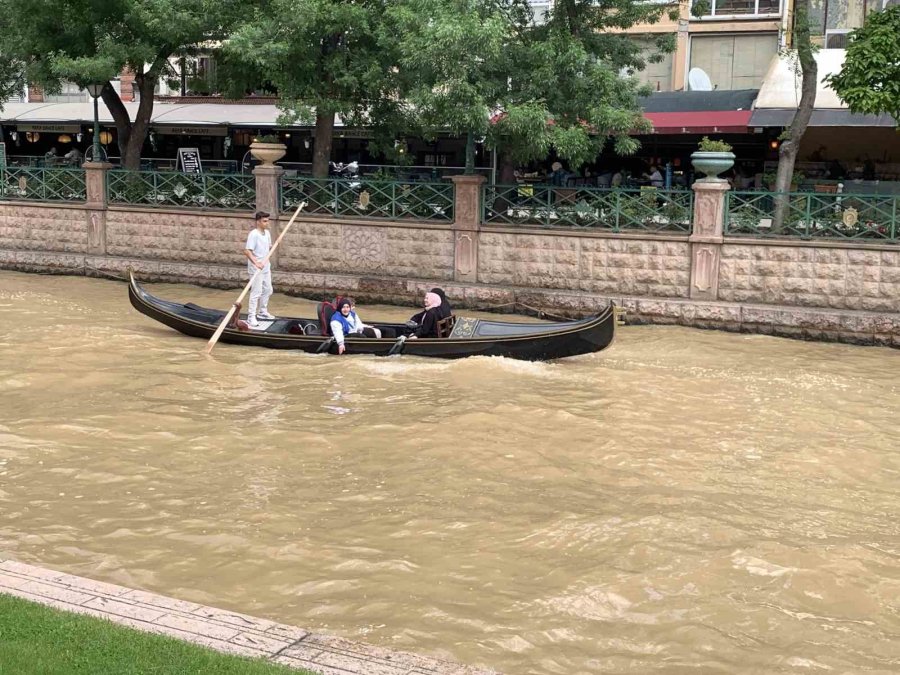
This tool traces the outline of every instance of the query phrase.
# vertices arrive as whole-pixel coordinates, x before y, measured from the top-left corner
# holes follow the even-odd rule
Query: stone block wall
[[[727,241],[722,248],[719,281],[719,299],[729,302],[891,312],[900,312],[900,252],[895,248],[873,246],[864,250],[847,244],[806,243],[799,245],[794,242],[784,244],[758,241],[743,243]]]
[[[88,249],[88,227],[89,221],[86,209],[67,205],[50,207],[44,204],[8,203],[0,206],[0,248],[15,251],[51,252],[85,254]]]
[[[589,292],[608,296],[633,295],[649,297],[688,297],[690,278],[690,250],[686,237],[671,239],[646,235],[619,235],[561,232],[557,233],[493,231],[484,229],[480,232],[478,278],[480,283]]]
[[[285,237],[279,248],[279,269],[292,272],[331,274],[366,275],[443,280],[453,279],[454,246],[452,233],[448,225],[415,225],[409,224],[359,221],[298,219]]]
[[[106,221],[106,251],[107,255],[148,260],[230,266],[240,263],[247,234],[253,226],[252,215],[186,212],[173,210],[115,207],[108,210]]]

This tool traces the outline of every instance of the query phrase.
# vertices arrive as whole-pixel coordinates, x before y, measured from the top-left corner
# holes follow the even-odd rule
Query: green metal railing
[[[254,210],[256,201],[255,177],[236,174],[188,174],[177,172],[110,170],[107,175],[108,199],[110,203],[121,204],[163,206],[174,206],[211,209]]]
[[[78,168],[2,167],[0,171],[0,199],[44,201],[86,202],[86,189],[85,170]]]
[[[388,180],[331,178],[321,179],[306,177],[284,177],[281,184],[280,198],[282,211],[293,211],[302,200],[307,202],[305,213],[385,219],[399,219],[410,218],[424,220],[453,221],[454,189],[453,183],[436,183]]]
[[[733,191],[726,195],[724,231],[726,235],[764,237],[783,237],[853,239],[873,239],[893,243],[900,241],[900,195],[875,195],[824,193],[782,193]],[[776,201],[780,193],[787,202],[784,219],[780,228],[774,224]]]
[[[617,189],[589,188],[565,188],[542,185],[521,184],[517,185],[483,185],[482,223],[553,228],[566,227],[607,229],[614,232],[627,231],[662,232],[690,232],[692,218],[693,192],[689,190],[667,190],[659,188]]]

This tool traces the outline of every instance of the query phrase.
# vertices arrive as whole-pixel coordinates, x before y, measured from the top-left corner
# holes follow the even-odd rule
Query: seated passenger
[[[439,309],[439,319],[443,319],[452,315],[452,309],[444,291],[440,288],[431,288],[431,293],[438,295],[441,301]]]
[[[381,332],[376,328],[364,324],[353,309],[352,299],[342,298],[339,302],[337,310],[332,316],[330,323],[330,328],[333,336],[338,345],[338,353],[342,355],[345,351],[344,336],[359,335],[377,338],[381,338]]]
[[[429,292],[425,294],[424,303],[424,310],[411,317],[410,322],[417,324],[417,327],[410,336],[411,339],[420,338],[437,338],[437,321],[441,318],[440,313],[441,299],[439,295],[433,292]]]

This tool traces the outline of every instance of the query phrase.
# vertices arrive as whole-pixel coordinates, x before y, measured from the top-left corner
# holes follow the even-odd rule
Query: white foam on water
[[[784,567],[755,557],[742,555],[740,552],[735,552],[732,556],[733,567],[736,569],[742,569],[753,575],[771,577],[780,577],[790,573],[798,571],[798,569],[793,567]]]

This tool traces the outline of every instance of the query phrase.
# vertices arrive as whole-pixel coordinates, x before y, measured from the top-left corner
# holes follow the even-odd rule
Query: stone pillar
[[[716,300],[718,296],[718,287],[720,256],[723,242],[725,196],[730,187],[726,180],[694,182],[693,189],[695,193],[693,215],[693,226],[689,241],[691,245],[690,299]]]
[[[486,179],[480,175],[456,175],[451,177],[454,183],[454,221],[452,226],[454,234],[454,280],[464,282],[477,282],[478,262],[478,250],[481,225],[481,208],[482,186]]]
[[[281,179],[285,171],[282,167],[274,165],[259,165],[252,170],[255,177],[256,205],[257,210],[271,213],[270,224],[271,237],[273,245],[280,233],[280,202],[279,198]],[[270,260],[273,268],[277,266],[279,253],[277,248]]]
[[[88,252],[93,255],[106,255],[106,220],[108,203],[106,173],[113,165],[103,162],[86,162],[82,166],[85,171],[86,193],[86,210],[88,241]]]

